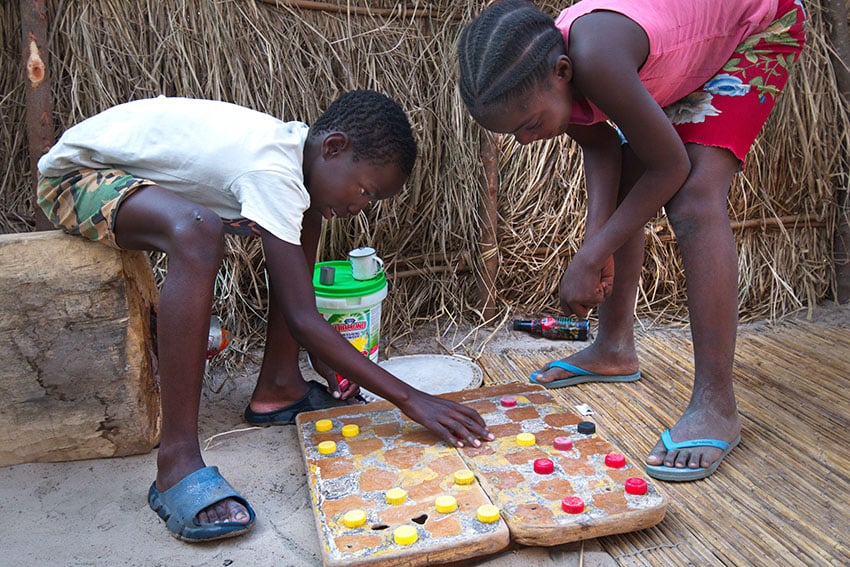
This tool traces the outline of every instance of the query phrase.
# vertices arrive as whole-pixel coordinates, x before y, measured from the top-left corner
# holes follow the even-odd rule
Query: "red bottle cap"
[[[501,398],[500,402],[502,407],[513,407],[517,405],[517,401],[514,397],[506,396]]]
[[[648,489],[645,479],[633,477],[629,478],[625,481],[625,493],[633,495],[642,495],[646,494]]]
[[[572,514],[578,514],[583,512],[585,505],[583,501],[580,497],[573,496],[563,498],[561,504],[561,505],[564,512]]]
[[[617,453],[610,453],[605,456],[605,463],[607,467],[614,468],[620,468],[624,467],[626,463],[626,459],[624,455]]]
[[[557,450],[563,451],[567,451],[572,450],[573,446],[572,440],[568,437],[556,437],[553,441],[553,447]]]
[[[340,374],[336,374],[336,379],[338,383],[339,387],[340,392],[341,391],[347,388],[350,384],[348,380]]]
[[[554,465],[553,461],[547,458],[541,458],[534,460],[533,467],[535,472],[539,474],[551,474],[554,470]]]

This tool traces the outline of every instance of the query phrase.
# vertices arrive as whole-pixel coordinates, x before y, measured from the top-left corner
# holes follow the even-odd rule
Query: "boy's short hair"
[[[356,90],[347,92],[338,97],[318,119],[311,126],[309,132],[310,137],[336,131],[345,133],[351,140],[354,160],[365,160],[375,164],[395,163],[407,177],[411,174],[417,155],[417,146],[406,114],[396,102],[387,96],[372,90]]]

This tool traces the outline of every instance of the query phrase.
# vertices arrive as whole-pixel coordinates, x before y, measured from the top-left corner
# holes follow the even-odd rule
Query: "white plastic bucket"
[[[381,321],[381,304],[387,293],[387,283],[383,270],[374,278],[367,280],[357,280],[352,277],[351,264],[347,261],[329,261],[315,264],[313,282],[318,310],[326,320],[330,324],[359,351],[374,362],[378,363]],[[333,267],[333,283],[322,282],[320,275],[323,268]]]

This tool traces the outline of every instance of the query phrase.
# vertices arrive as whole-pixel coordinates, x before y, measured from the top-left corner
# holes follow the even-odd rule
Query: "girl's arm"
[[[565,276],[573,282],[571,296],[562,302],[567,310],[583,316],[589,307],[600,302],[598,279],[595,284],[589,274],[599,274],[611,256],[635,231],[640,230],[659,209],[674,196],[689,175],[690,163],[685,148],[662,109],[642,84],[638,76],[638,70],[648,54],[648,41],[642,29],[630,19],[612,12],[594,12],[577,20],[572,28],[569,54],[573,63],[573,86],[577,95],[586,97],[610,117],[624,133],[645,170],[629,193],[602,225],[586,238],[584,244],[573,260]],[[600,219],[595,217],[589,223]]]
[[[601,230],[616,209],[622,168],[622,151],[619,137],[613,128],[604,123],[587,126],[572,125],[566,132],[582,147],[582,153],[587,199],[586,233],[585,240],[592,237]],[[595,271],[590,267],[584,271],[576,270],[575,259],[570,265],[561,278],[559,293],[563,311],[567,314],[574,314],[584,318],[592,307],[604,301],[612,293],[615,274],[613,255],[611,253]],[[593,297],[582,294],[582,290],[592,290]]]
[[[611,216],[616,208],[622,159],[622,152],[618,135],[606,122],[589,126],[571,125],[566,133],[581,146],[587,198],[587,207],[586,230],[588,236],[595,234]]]

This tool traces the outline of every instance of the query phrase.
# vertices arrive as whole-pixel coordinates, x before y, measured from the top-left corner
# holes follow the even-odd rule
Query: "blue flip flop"
[[[227,538],[243,534],[253,527],[255,520],[255,513],[246,500],[224,479],[216,466],[210,466],[198,470],[188,475],[172,487],[164,491],[158,491],[155,481],[151,486],[148,495],[148,502],[151,508],[166,522],[166,526],[172,535],[178,539],[189,542],[201,542]],[[198,513],[213,504],[228,498],[233,498],[242,504],[249,513],[248,523],[228,522],[202,524],[197,521],[196,517]]]
[[[574,376],[549,382],[538,382],[536,378],[542,371],[538,370],[531,373],[529,377],[529,381],[534,384],[538,384],[550,389],[572,386],[579,384],[591,382],[631,382],[638,381],[641,377],[640,371],[631,374],[623,375],[606,375],[594,373],[560,360],[556,360],[549,364],[549,368],[555,367],[563,369],[576,375]]]
[[[708,467],[695,469],[687,468],[668,467],[663,465],[646,465],[646,471],[649,476],[661,480],[676,482],[691,481],[705,478],[713,474],[723,460],[740,442],[741,438],[740,434],[730,443],[715,439],[696,439],[679,442],[673,442],[669,429],[665,429],[661,435],[662,442],[668,451],[675,449],[686,449],[700,447],[714,447],[722,450],[723,454]]]

